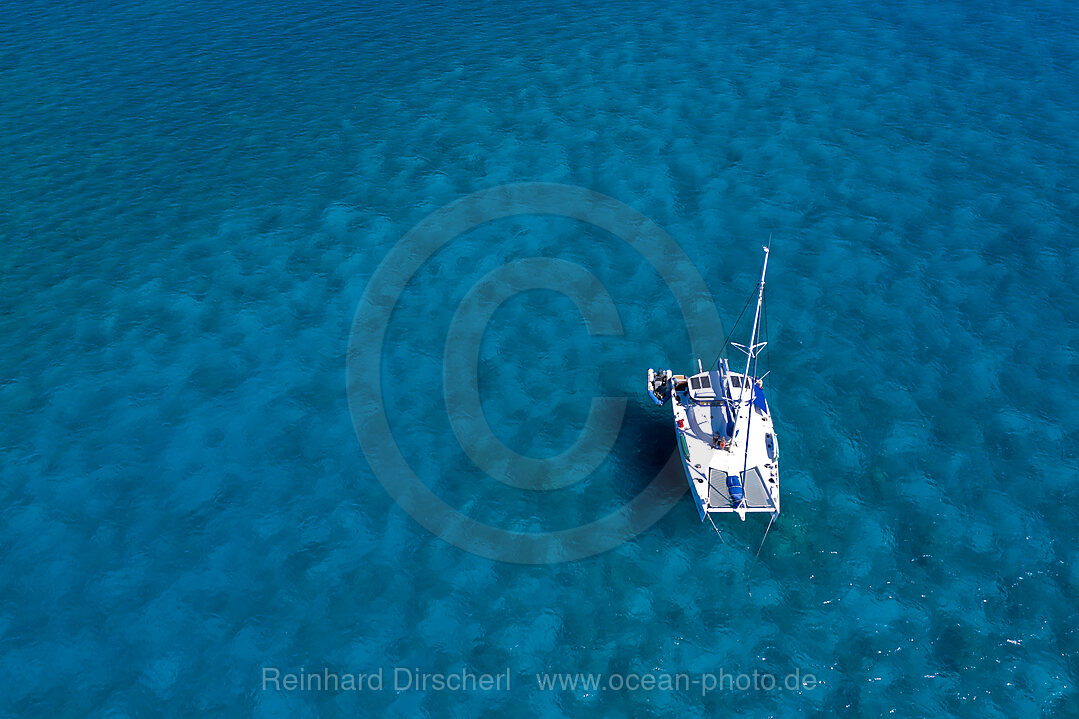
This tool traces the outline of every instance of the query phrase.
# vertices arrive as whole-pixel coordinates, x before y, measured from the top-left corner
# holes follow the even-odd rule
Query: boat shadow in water
[[[623,470],[615,488],[620,500],[629,501],[644,491],[654,480],[657,485],[653,488],[660,497],[668,498],[681,493],[687,489],[686,479],[678,458],[674,432],[672,428],[669,411],[658,411],[654,404],[632,401],[627,403],[619,445],[627,448],[621,462]]]
[[[658,408],[650,403],[639,403],[631,400],[627,405],[620,443],[627,448],[621,462],[622,475],[614,485],[619,503],[627,503],[645,491],[650,492],[652,505],[674,503],[665,516],[658,519],[650,531],[659,531],[663,537],[692,537],[701,522],[696,505],[691,497],[677,446],[668,407]],[[744,522],[721,523],[720,528],[724,541],[754,551],[760,543],[764,524],[756,521]],[[710,534],[702,535],[710,542],[716,538]],[[647,489],[654,479],[655,487]]]

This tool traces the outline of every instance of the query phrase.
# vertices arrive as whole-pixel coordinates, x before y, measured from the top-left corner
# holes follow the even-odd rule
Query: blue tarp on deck
[[[768,414],[769,410],[766,402],[764,390],[754,382],[753,387],[753,404],[757,406],[764,414]]]

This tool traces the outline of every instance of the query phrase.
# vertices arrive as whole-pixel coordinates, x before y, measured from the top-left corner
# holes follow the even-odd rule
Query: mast
[[[744,346],[734,343],[738,347],[747,353],[747,360],[741,391],[739,395],[739,414],[741,413],[742,405],[750,370],[754,360],[767,343],[757,343],[765,283],[765,278],[769,256],[769,247],[764,247],[764,258],[761,276],[758,288],[758,298],[749,346]]]
[[[750,385],[750,372],[751,366],[755,369],[755,360],[759,352],[767,343],[757,343],[765,282],[765,278],[769,255],[769,247],[764,247],[764,258],[761,277],[758,288],[758,299],[749,346],[735,345],[746,351],[747,357],[746,369],[743,374],[739,399],[738,415],[735,422],[736,428],[743,411],[751,405],[752,394],[749,403],[744,399],[746,390]],[[748,458],[749,432],[752,419],[752,413],[750,409],[743,439],[744,447],[744,459],[741,479],[744,488],[745,479],[748,468]],[[741,510],[745,503],[744,497],[735,510]],[[744,509],[738,512],[743,522],[745,518]]]

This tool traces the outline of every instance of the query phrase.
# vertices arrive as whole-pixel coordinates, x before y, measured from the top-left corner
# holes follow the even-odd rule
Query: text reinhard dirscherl
[[[820,684],[813,674],[799,670],[780,676],[755,669],[752,673],[739,672],[731,673],[719,668],[718,672],[688,673],[549,673],[535,674],[536,685],[539,690],[589,694],[599,691],[656,691],[699,692],[701,696],[717,691],[811,691]],[[317,671],[298,670],[285,673],[275,667],[263,667],[262,672],[262,690],[295,692],[408,691],[435,692],[509,692],[512,688],[512,676],[509,667],[498,673],[478,673],[465,668],[454,671],[429,673],[414,668],[396,667],[389,671],[379,668],[368,673],[331,672],[327,667]]]
[[[378,691],[388,688],[398,692],[407,691],[507,691],[511,689],[511,676],[509,667],[497,674],[474,672],[466,668],[451,672],[426,673],[416,669],[397,667],[392,668],[392,683],[386,683],[386,673],[381,667],[369,673],[332,672],[326,667],[320,672],[309,672],[302,668],[294,672],[283,672],[275,667],[263,667],[262,672],[262,690],[317,692]]]

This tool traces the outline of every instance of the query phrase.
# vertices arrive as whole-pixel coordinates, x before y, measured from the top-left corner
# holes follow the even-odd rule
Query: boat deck
[[[779,510],[778,473],[778,445],[775,439],[771,414],[755,404],[736,426],[731,411],[726,403],[719,401],[702,402],[694,400],[688,391],[673,393],[672,404],[681,452],[685,460],[684,467],[700,512],[734,512],[726,480],[728,475],[741,476],[745,494],[745,512],[775,512]]]

